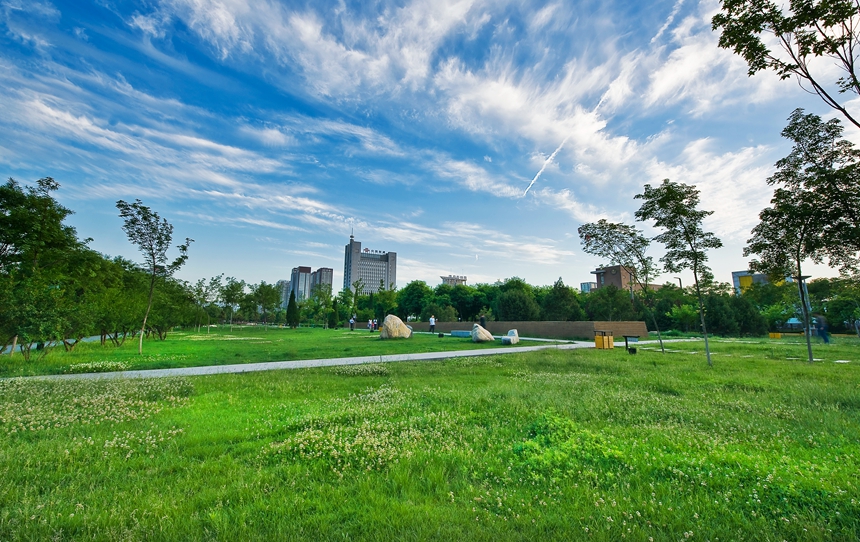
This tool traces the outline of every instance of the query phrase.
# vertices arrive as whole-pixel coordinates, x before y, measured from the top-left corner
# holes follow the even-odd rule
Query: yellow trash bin
[[[609,349],[614,348],[614,339],[612,331],[600,330],[595,330],[595,348],[600,349]]]

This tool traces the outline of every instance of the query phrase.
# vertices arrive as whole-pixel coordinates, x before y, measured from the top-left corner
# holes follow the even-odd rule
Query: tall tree
[[[139,341],[139,354],[142,354],[142,342],[146,327],[146,322],[151,310],[157,277],[169,277],[187,261],[188,255],[188,249],[193,240],[187,237],[184,244],[178,246],[179,256],[168,266],[167,251],[172,240],[173,226],[148,207],[142,204],[141,200],[137,199],[130,204],[122,200],[117,201],[116,206],[124,223],[122,227],[131,243],[138,247],[144,257],[144,265],[150,276],[150,281],[147,305],[142,324]]]
[[[790,116],[788,124],[781,135],[794,143],[790,154],[776,163],[776,171],[767,181],[769,185],[781,186],[797,193],[796,197],[806,199],[817,209],[818,221],[816,234],[822,250],[832,267],[841,267],[843,272],[856,271],[858,267],[857,253],[860,249],[860,151],[849,141],[842,138],[843,128],[838,118],[825,122],[817,115],[804,113],[802,109],[795,109]]]
[[[410,316],[419,316],[422,312],[426,304],[431,301],[433,294],[432,290],[424,281],[416,280],[408,284],[398,292],[396,298],[399,316],[405,320]]]
[[[589,292],[585,298],[584,308],[590,320],[598,321],[602,320],[607,321],[632,320],[635,316],[633,305],[628,292],[613,285],[612,283],[603,287]]]
[[[286,322],[291,328],[295,329],[299,324],[300,318],[299,309],[295,297],[295,292],[291,291],[287,309],[286,318]]]
[[[635,199],[643,199],[643,204],[634,214],[639,221],[653,220],[655,227],[662,229],[663,233],[653,238],[665,245],[666,253],[661,259],[667,272],[677,273],[686,268],[693,272],[695,289],[698,301],[700,320],[705,343],[706,354],[708,365],[712,365],[704,313],[704,306],[702,294],[702,282],[711,282],[713,276],[707,264],[707,250],[722,247],[722,242],[712,233],[703,231],[703,220],[714,212],[699,210],[699,192],[695,187],[665,179],[657,188],[646,183],[643,194],[636,194]]]
[[[221,299],[230,309],[230,329],[232,334],[233,326],[233,314],[237,306],[244,295],[245,283],[243,280],[237,280],[233,277],[227,277],[226,282],[222,288],[220,294]]]
[[[280,301],[280,292],[276,285],[267,283],[262,280],[259,284],[251,287],[253,296],[262,313],[264,325],[268,326],[268,315],[275,310]]]
[[[649,295],[652,281],[657,276],[657,270],[652,257],[647,255],[647,251],[650,246],[650,240],[643,235],[642,231],[631,225],[608,222],[605,218],[597,222],[584,224],[577,229],[584,252],[609,260],[610,265],[620,265],[626,268],[644,298],[642,305],[650,316],[657,332],[662,352],[665,353],[661,332],[652,307],[654,298]]]
[[[744,250],[744,256],[758,255],[750,264],[751,269],[766,273],[776,280],[790,275],[796,277],[804,326],[809,362],[813,361],[808,304],[802,282],[804,260],[820,263],[826,259],[831,267],[840,266],[843,272],[857,270],[860,245],[860,153],[853,144],[841,138],[842,128],[838,120],[824,122],[817,115],[805,114],[801,108],[792,113],[782,135],[794,142],[791,153],[776,163],[776,172],[767,180],[768,184],[777,186],[770,206],[759,214],[760,222],[752,231],[753,236]]]
[[[777,188],[771,201],[771,207],[765,209],[758,215],[761,221],[752,231],[753,237],[748,240],[744,252],[744,256],[759,255],[748,264],[751,270],[766,273],[773,279],[794,276],[797,284],[805,332],[809,363],[813,360],[810,332],[810,319],[807,301],[801,278],[803,262],[808,259],[819,264],[824,259],[824,253],[817,206],[798,189],[792,190]]]
[[[524,289],[517,288],[513,288],[500,295],[498,301],[499,315],[499,319],[503,321],[531,321],[538,320],[540,315],[540,308],[532,295]]]
[[[721,11],[712,18],[712,29],[721,31],[719,46],[733,51],[744,58],[748,65],[750,76],[761,70],[772,70],[782,79],[796,77],[802,88],[817,95],[829,106],[838,111],[854,125],[860,127],[860,120],[846,108],[850,98],[843,100],[838,94],[860,94],[860,82],[857,77],[856,64],[860,50],[860,0],[789,0],[788,5],[770,0],[721,0]],[[832,72],[815,60],[819,58],[829,59],[837,66],[842,75],[836,81],[827,81]]]
[[[205,310],[208,305],[217,301],[221,295],[222,287],[221,281],[223,277],[223,273],[211,278],[207,281],[201,278],[193,285],[192,291],[199,310],[205,312],[207,317],[207,335],[209,332],[209,328],[210,321],[209,312]],[[201,320],[198,313],[198,318],[197,329],[198,333],[201,324]]]
[[[574,321],[582,319],[583,313],[576,294],[573,289],[564,284],[560,276],[543,298],[541,304],[541,316],[543,320],[554,321]]]
[[[61,340],[63,332],[75,311],[68,290],[71,286],[69,277],[70,261],[83,251],[87,241],[78,241],[75,229],[64,224],[64,220],[73,212],[57,202],[51,194],[61,186],[54,179],[48,177],[37,180],[35,187],[23,187],[11,178],[0,187],[0,290],[0,333],[13,342],[13,351],[19,338],[24,356],[28,359],[32,344]]]

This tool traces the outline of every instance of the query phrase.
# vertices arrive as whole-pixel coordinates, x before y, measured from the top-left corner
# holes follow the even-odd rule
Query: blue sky
[[[726,245],[710,255],[717,279],[730,282],[730,271],[746,268],[742,247],[772,191],[764,184],[774,165],[791,148],[779,135],[794,107],[831,117],[825,106],[792,83],[764,73],[749,79],[744,62],[718,47],[709,22],[718,5],[712,0],[541,2],[493,0],[336,1],[210,0],[90,1],[0,0],[0,173],[26,183],[48,175],[62,183],[58,198],[77,213],[69,220],[100,252],[140,259],[122,232],[114,201],[138,198],[174,223],[177,242],[187,236],[196,239],[180,278],[191,280],[223,273],[252,282],[287,279],[292,266],[333,267],[336,290],[342,282],[343,248],[352,230],[365,247],[398,252],[398,287],[418,278],[437,285],[441,274],[468,275],[470,284],[518,276],[533,284],[551,284],[559,277],[577,287],[601,261],[582,253],[576,231],[580,224],[602,218],[632,222],[643,185],[667,178],[699,186],[703,208],[716,211],[706,224]],[[813,275],[835,274],[821,266]]]

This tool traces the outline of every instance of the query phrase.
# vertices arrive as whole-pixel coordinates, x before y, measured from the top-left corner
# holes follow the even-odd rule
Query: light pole
[[[678,280],[679,284],[679,288],[682,289],[683,289],[683,287],[681,277],[672,277]]]

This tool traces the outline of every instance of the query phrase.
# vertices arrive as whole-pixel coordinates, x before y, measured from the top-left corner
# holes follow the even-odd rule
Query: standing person
[[[432,316],[429,319],[429,323],[430,327],[429,332],[434,333],[435,332],[435,328],[436,320],[434,315],[430,315]]]
[[[827,330],[827,325],[826,320],[823,315],[819,314],[815,314],[815,324],[816,334],[822,339],[825,344],[829,344],[830,342],[829,336]]]
[[[350,331],[354,331],[355,325],[355,321],[354,317],[351,317],[349,321]]]
[[[486,318],[484,314],[481,314],[480,317],[479,323],[482,328],[486,329]]]
[[[374,331],[378,330],[378,320],[374,318],[372,322],[372,330]]]
[[[369,318],[367,326],[370,332],[374,331],[373,330],[373,320]]]

